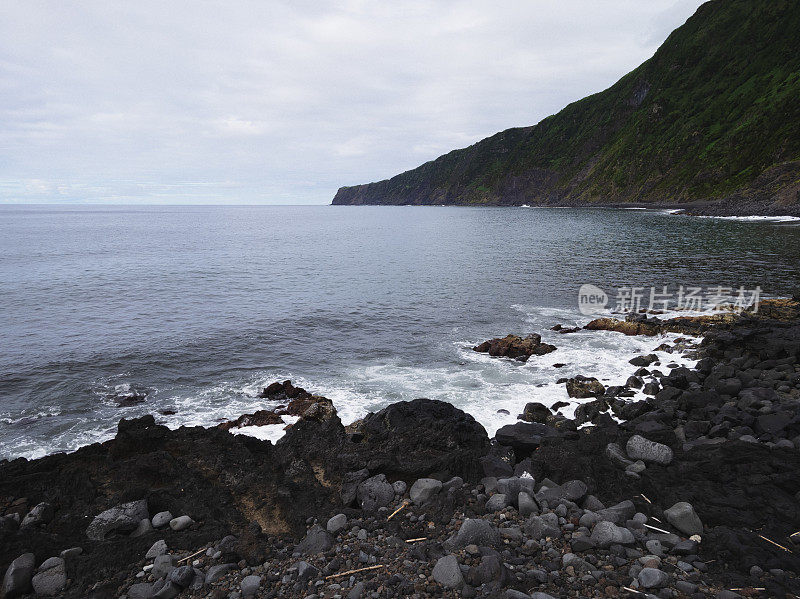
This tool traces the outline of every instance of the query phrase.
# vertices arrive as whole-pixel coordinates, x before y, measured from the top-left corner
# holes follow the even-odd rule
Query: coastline
[[[393,404],[345,429],[330,401],[313,395],[284,437],[274,444],[219,429],[183,428],[171,431],[148,417],[120,423],[116,438],[71,453],[0,463],[0,494],[3,498],[1,567],[31,551],[37,565],[74,547],[82,547],[63,558],[65,596],[113,597],[147,591],[158,596],[170,578],[156,577],[144,556],[155,540],[165,540],[172,569],[181,558],[235,536],[228,551],[215,550],[194,560],[205,581],[213,567],[233,563],[219,580],[200,585],[195,593],[242,592],[245,576],[259,576],[260,596],[307,596],[319,586],[326,598],[368,583],[398,596],[451,593],[435,571],[441,558],[476,567],[492,552],[473,554],[446,542],[467,518],[484,521],[505,537],[504,569],[518,560],[545,569],[545,577],[524,569],[509,577],[458,587],[500,593],[556,592],[566,579],[584,588],[620,588],[629,568],[659,540],[664,542],[665,585],[681,594],[681,582],[719,592],[730,587],[769,588],[772,597],[800,588],[790,572],[800,565],[790,550],[800,519],[794,494],[800,492],[800,455],[798,448],[800,313],[797,302],[774,303],[758,318],[744,316],[709,328],[696,350],[700,359],[695,369],[632,365],[628,386],[592,391],[570,419],[541,406],[532,406],[518,423],[502,427],[491,441],[474,418],[443,402],[420,400]],[[555,523],[564,546],[548,546],[537,526],[564,509],[583,523],[589,494],[608,505],[629,500],[661,534],[635,523],[633,511],[612,525],[629,530],[635,542],[623,545],[606,576],[577,575],[577,566],[590,558],[605,563],[615,549],[576,541],[585,532],[590,539],[599,524]],[[97,515],[118,505],[144,500],[148,518],[163,511],[192,518],[187,529],[154,529],[129,520],[109,529],[102,539],[90,539],[85,532]],[[679,501],[690,503],[703,524],[700,544],[691,549],[703,571],[690,563],[685,576],[667,566],[683,540],[649,538],[654,534],[687,536],[665,520],[664,510]],[[319,572],[300,584],[295,569],[308,549],[296,544],[313,522],[324,523],[339,512],[369,534],[368,543],[356,533],[324,536],[327,548],[304,559]],[[335,589],[322,575],[395,560],[410,561],[428,575],[421,587],[411,577],[392,588],[390,568],[366,570],[346,588]],[[529,495],[537,507],[529,515],[509,493],[497,493],[496,479],[520,476],[526,471],[537,482]],[[387,515],[416,496],[406,491],[419,479],[438,479],[449,487],[412,506],[387,530]],[[630,438],[637,435],[670,450],[670,462],[631,459]],[[552,568],[552,551],[567,552],[583,561]],[[626,400],[635,385],[652,383],[647,401]],[[367,557],[365,565],[342,552],[345,543],[356,543]],[[587,488],[575,499],[563,489],[576,479]],[[425,535],[424,552],[404,542]],[[432,532],[419,526],[432,517],[436,523]],[[400,548],[387,544],[389,538],[401,538]],[[171,591],[185,589],[173,580]]]
[[[330,206],[398,206],[441,207],[506,208],[512,207],[543,208],[627,209],[662,211],[671,211],[677,215],[706,217],[775,218],[785,218],[800,219],[800,203],[783,205],[772,204],[766,210],[762,204],[754,203],[739,205],[711,202],[692,202],[688,203],[662,202],[657,203],[647,202],[627,202],[595,203],[560,201],[552,203],[527,200],[514,203],[488,203],[474,204],[470,203],[424,204],[415,203],[407,204],[386,204],[382,202],[350,204],[331,203]]]

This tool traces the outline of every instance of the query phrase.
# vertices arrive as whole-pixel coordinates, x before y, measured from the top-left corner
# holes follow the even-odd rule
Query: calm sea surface
[[[395,401],[423,396],[447,400],[475,415],[490,430],[513,420],[528,400],[551,402],[567,397],[556,378],[581,373],[619,382],[631,374],[627,360],[659,343],[610,333],[558,334],[548,330],[553,324],[575,325],[589,320],[577,311],[577,289],[588,282],[610,291],[624,285],[760,286],[765,294],[786,295],[800,290],[800,227],[796,223],[685,217],[640,210],[416,207],[28,207],[0,206],[0,458],[34,457],[110,438],[120,418],[152,413],[169,426],[212,423],[270,405],[255,396],[264,384],[286,378],[334,400],[345,422]],[[522,364],[477,355],[468,348],[490,336],[536,331],[560,349]],[[147,396],[141,404],[120,407],[120,400],[135,390]]]

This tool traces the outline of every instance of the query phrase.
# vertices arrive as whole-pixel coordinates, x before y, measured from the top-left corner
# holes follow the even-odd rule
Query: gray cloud
[[[346,0],[342,2],[268,1],[138,2],[6,0],[0,5],[0,202],[119,202],[328,203],[339,186],[381,179],[506,128],[533,124],[570,102],[605,88],[651,55],[661,42],[701,4],[697,0],[520,1],[456,0],[385,2],[374,0]]]

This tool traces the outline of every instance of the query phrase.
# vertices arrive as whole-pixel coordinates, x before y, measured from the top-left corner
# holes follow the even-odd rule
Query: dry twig
[[[330,575],[325,577],[325,581],[326,580],[348,575],[366,571],[374,570],[386,567],[384,564],[377,565],[356,569],[338,573]]]
[[[644,526],[653,530],[666,534],[672,534],[667,531],[647,524],[644,524]]]
[[[395,515],[408,506],[411,503],[407,500],[406,500],[391,514],[388,516],[387,521],[392,519]]]
[[[760,534],[758,536],[762,539],[778,547],[787,552],[792,553],[793,553],[791,550],[766,537]]]
[[[178,563],[185,561],[187,561],[196,556],[199,555],[207,550],[205,547],[197,552],[188,556],[178,560]]]

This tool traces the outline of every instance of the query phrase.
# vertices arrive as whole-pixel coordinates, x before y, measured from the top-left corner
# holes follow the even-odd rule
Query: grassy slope
[[[333,203],[422,204],[506,204],[564,202],[677,202],[725,198],[751,185],[762,172],[776,164],[800,159],[800,23],[800,3],[795,0],[716,0],[704,4],[688,22],[672,33],[655,55],[607,90],[574,103],[533,127],[506,130],[462,150],[457,150],[384,182],[341,189]],[[791,164],[789,177],[782,182],[797,183],[800,169]]]

